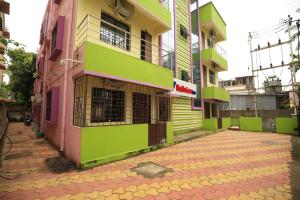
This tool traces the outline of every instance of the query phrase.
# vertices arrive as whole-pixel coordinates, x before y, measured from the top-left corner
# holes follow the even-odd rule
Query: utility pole
[[[295,86],[297,82],[296,81],[296,76],[295,65],[293,63],[294,59],[293,50],[292,42],[291,29],[292,22],[292,18],[289,14],[288,18],[289,18],[287,25],[288,25],[288,34],[290,46],[291,65],[290,66],[292,82],[292,88],[293,98],[294,110],[294,114],[297,115],[297,107],[296,103]]]
[[[252,47],[252,43],[251,41],[252,37],[250,32],[249,35],[249,41],[250,49],[251,63],[252,75],[254,80],[253,83],[253,90],[254,94],[253,95],[254,105],[255,113],[255,117],[258,117],[257,108],[257,96],[256,92],[257,93],[255,85],[255,78],[254,69],[253,62]]]

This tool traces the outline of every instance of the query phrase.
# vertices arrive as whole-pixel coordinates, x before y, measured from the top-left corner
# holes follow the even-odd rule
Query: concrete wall
[[[275,117],[276,129],[276,133],[292,134],[293,135],[295,134],[295,130],[298,126],[297,122],[297,118],[295,117],[277,117],[276,119]]]
[[[264,131],[263,130],[262,118],[248,117],[241,117],[240,120],[240,130],[243,131],[260,132]]]

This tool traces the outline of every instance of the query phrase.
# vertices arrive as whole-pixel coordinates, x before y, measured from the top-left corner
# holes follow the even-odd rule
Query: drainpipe
[[[67,102],[67,97],[68,79],[68,73],[69,65],[70,61],[69,60],[65,61],[67,62],[64,67],[63,89],[63,99],[62,118],[61,139],[60,151],[63,152],[64,152],[65,146],[65,140],[66,124],[66,120]],[[69,39],[69,44],[67,47],[66,52],[67,58],[73,58],[72,54],[73,36],[73,26],[75,15],[74,17],[75,9],[75,1],[77,0],[73,0],[72,7],[72,8],[71,29],[70,29],[68,37]]]

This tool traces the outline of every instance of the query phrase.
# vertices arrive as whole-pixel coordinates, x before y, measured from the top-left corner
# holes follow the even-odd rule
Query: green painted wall
[[[240,117],[240,130],[243,131],[260,132],[262,132],[263,131],[262,118],[248,117]]]
[[[213,99],[223,101],[229,102],[230,99],[229,92],[222,88],[220,88],[212,86],[213,87],[207,87],[203,88],[203,98],[206,99]]]
[[[169,144],[173,144],[174,142],[174,137],[173,124],[172,122],[168,122],[167,125],[167,143]]]
[[[294,129],[297,128],[297,118],[295,117],[278,117],[276,118],[275,119],[276,129],[276,133],[295,134],[294,133]]]
[[[209,119],[203,119],[203,129],[209,131],[216,131],[217,129],[217,120],[216,118],[213,118]]]
[[[213,48],[210,48],[202,50],[201,54],[202,58],[202,61],[205,65],[206,61],[207,63],[211,63],[211,61],[213,61],[220,66],[220,70],[217,71],[227,71],[228,69],[228,63],[226,59],[222,56]],[[196,58],[199,58],[199,56],[196,56]]]
[[[226,30],[226,25],[221,16],[215,7],[212,2],[206,4],[200,8],[200,12],[199,13],[201,21],[200,19],[200,21],[201,25],[206,23],[211,22],[215,23],[217,27],[221,33],[224,39],[226,40],[227,35]]]
[[[173,91],[173,74],[172,70],[163,67],[147,62],[141,60],[132,56],[114,50],[106,47],[89,42],[85,42],[84,59],[84,70],[91,71],[91,72],[100,73],[111,76],[115,76],[120,78],[137,81],[143,83],[150,84],[155,86],[167,88]]]
[[[231,125],[234,126],[240,126],[239,118],[231,118]]]
[[[81,165],[89,166],[90,165],[92,166],[100,163],[104,163],[112,161],[118,159],[127,157],[130,152],[142,150],[148,148],[148,124],[142,124],[140,125],[129,125],[109,126],[93,127],[81,128],[80,161]]]
[[[231,118],[222,118],[222,127],[223,129],[227,129],[231,127]]]
[[[171,28],[172,27],[171,12],[160,3],[158,2],[160,1],[146,0],[137,0],[138,3],[144,7],[147,11],[151,13],[155,16],[156,16],[161,20],[169,27]]]

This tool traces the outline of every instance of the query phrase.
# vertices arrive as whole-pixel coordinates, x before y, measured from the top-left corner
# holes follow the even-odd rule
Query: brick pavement
[[[0,199],[195,199],[199,200],[204,199],[297,199],[300,191],[300,180],[292,175],[299,173],[300,163],[292,155],[294,148],[291,144],[291,140],[299,145],[299,140],[289,136],[265,133],[255,133],[227,131],[197,139],[121,161],[87,170],[80,171],[74,170],[66,173],[56,174],[50,171],[46,166],[44,160],[59,155],[48,143],[44,143],[42,139],[35,139],[29,128],[19,124],[9,124],[9,134],[15,144],[10,154],[14,154],[31,151],[31,155],[14,159],[4,160],[3,165],[0,171],[16,171],[21,172],[22,176],[15,180],[11,181],[0,179]],[[152,162],[173,170],[161,177],[153,178],[146,178],[130,170],[139,164],[146,162]]]

